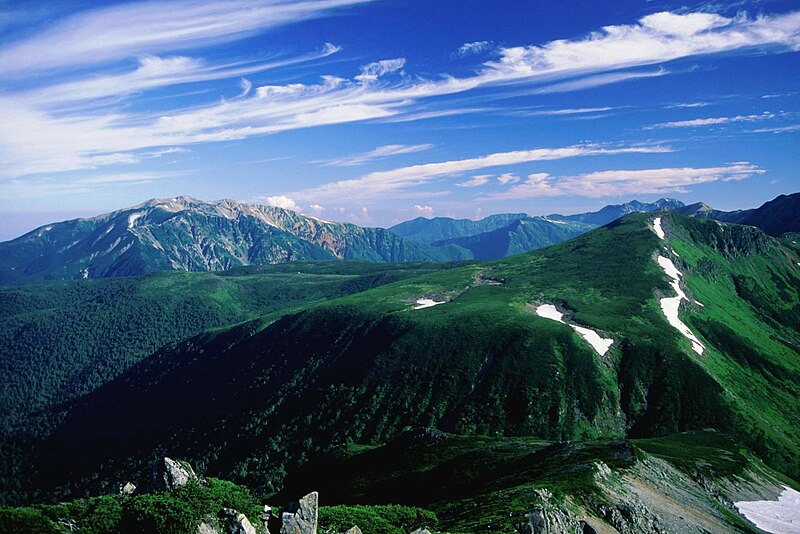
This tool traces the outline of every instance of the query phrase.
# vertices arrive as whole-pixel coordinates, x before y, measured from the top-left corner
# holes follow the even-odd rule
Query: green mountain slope
[[[385,229],[361,227],[344,223],[331,223],[278,208],[238,203],[230,200],[208,203],[186,197],[152,200],[134,207],[89,219],[81,219],[48,225],[11,241],[0,243],[0,285],[54,279],[94,278],[139,275],[162,270],[217,271],[240,266],[284,263],[296,261],[345,259],[375,262],[444,261],[465,258],[463,251],[453,247],[432,248],[425,245],[406,241]]]
[[[594,228],[592,225],[577,222],[553,221],[539,217],[528,217],[514,221],[509,225],[489,232],[435,242],[434,245],[441,246],[453,245],[468,250],[473,258],[481,260],[492,260],[543,248],[573,238]]]
[[[427,218],[421,217],[392,226],[389,230],[407,240],[427,244],[432,244],[439,241],[476,235],[493,231],[505,227],[514,222],[529,217],[523,213],[493,215],[476,221],[469,219],[455,219],[444,217]]]
[[[428,429],[411,429],[383,447],[352,446],[341,448],[293,473],[283,493],[257,499],[248,488],[213,478],[189,478],[185,485],[153,491],[138,487],[133,494],[109,494],[57,504],[0,509],[0,534],[88,532],[143,532],[165,534],[201,531],[200,523],[230,532],[281,532],[280,511],[294,510],[288,503],[317,490],[320,509],[306,509],[318,532],[343,532],[355,525],[367,534],[406,534],[424,526],[439,532],[623,532],[641,534],[653,532],[762,532],[739,513],[740,500],[774,500],[786,490],[784,478],[766,467],[727,435],[708,430],[645,440],[599,440],[553,443],[535,439],[449,435]],[[271,505],[265,515],[263,502]]]
[[[36,451],[35,480],[61,495],[102,488],[101,481],[142,476],[153,451],[169,451],[206,467],[209,473],[251,483],[259,490],[278,490],[288,470],[341,443],[386,443],[408,425],[433,426],[453,433],[510,436],[532,435],[551,440],[662,436],[692,429],[713,428],[733,433],[777,469],[798,477],[798,328],[796,323],[800,274],[797,253],[755,229],[661,214],[666,243],[653,232],[653,215],[634,215],[564,243],[540,251],[488,263],[462,266],[427,274],[311,306],[277,320],[271,318],[204,335],[157,352],[114,381],[69,405],[63,423]],[[659,253],[669,255],[685,274],[686,291],[693,300],[680,313],[707,348],[700,357],[691,350],[691,343],[667,322],[658,301],[675,293],[655,258]],[[541,304],[557,304],[572,325],[591,328],[614,343],[602,356],[569,326],[535,314]],[[420,298],[444,303],[414,310]]]
[[[382,504],[391,503],[419,506],[436,512],[441,530],[448,532],[519,532],[519,525],[535,521],[543,532],[760,532],[738,514],[733,501],[776,498],[783,486],[782,476],[767,468],[727,435],[709,430],[643,440],[597,440],[554,443],[525,437],[513,438],[450,435],[428,430],[412,429],[383,447],[343,447],[291,474],[283,491],[273,499],[280,502],[305,494],[312,487],[333,504]],[[595,530],[583,530],[585,524]]]
[[[46,434],[60,418],[60,405],[92,391],[111,380],[157,349],[212,328],[218,328],[285,311],[304,304],[337,297],[438,269],[447,268],[447,264],[406,264],[376,265],[352,262],[321,262],[244,268],[222,273],[161,273],[150,276],[46,283],[0,288],[0,450],[0,479],[6,498],[15,493],[20,481],[19,472],[25,462],[21,458],[31,442]]]

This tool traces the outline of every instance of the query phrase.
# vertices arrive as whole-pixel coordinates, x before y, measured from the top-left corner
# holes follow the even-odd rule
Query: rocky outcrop
[[[539,504],[524,515],[525,521],[516,525],[516,529],[519,534],[555,534],[583,532],[581,523],[576,519],[574,515],[557,504],[552,493],[546,489],[534,490]]]
[[[225,526],[225,530],[226,534],[256,534],[256,530],[245,515],[233,509],[223,508],[220,515],[221,515],[226,519]]]
[[[201,522],[196,531],[196,534],[257,534],[256,530],[245,515],[233,509],[227,508],[223,508],[219,513],[217,517],[207,517]]]
[[[199,479],[189,463],[176,461],[164,456],[163,460],[155,463],[153,469],[151,480],[151,490],[155,491],[164,490],[171,490],[177,487],[186,485],[189,481]]]
[[[126,482],[124,485],[120,485],[119,490],[119,494],[132,495],[136,490],[136,485],[130,482]]]
[[[287,505],[286,510],[282,514],[282,525],[280,530],[280,534],[317,534],[318,510],[318,492],[313,492],[301,498],[299,501]]]

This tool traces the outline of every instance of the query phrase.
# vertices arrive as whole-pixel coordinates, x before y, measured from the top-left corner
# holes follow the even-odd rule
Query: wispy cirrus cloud
[[[374,161],[397,155],[407,154],[421,152],[433,148],[434,144],[418,144],[414,145],[392,144],[378,147],[370,151],[364,153],[333,159],[312,162],[328,166],[346,167],[353,166],[359,166]]]
[[[775,113],[767,112],[759,114],[730,116],[712,117],[660,123],[644,127],[649,130],[655,129],[676,128],[688,128],[709,126],[762,121],[766,120],[773,119],[777,116]]]
[[[472,177],[468,180],[454,184],[457,186],[460,187],[470,188],[479,187],[488,183],[492,175],[477,175]]]
[[[520,110],[514,114],[525,116],[563,116],[589,114],[599,113],[614,110],[619,108],[605,106],[607,107],[577,108],[531,110]]]
[[[473,75],[462,77],[385,76],[409,68],[400,57],[367,63],[349,79],[328,74],[317,83],[289,83],[245,88],[238,85],[248,69],[266,69],[269,63],[211,65],[188,55],[158,56],[240,39],[278,26],[331,13],[367,0],[291,0],[210,2],[165,0],[143,4],[122,4],[77,14],[29,38],[4,46],[0,52],[0,78],[17,79],[38,72],[65,71],[107,62],[137,59],[133,71],[89,77],[77,73],[71,80],[31,87],[19,83],[0,92],[0,115],[5,119],[0,134],[0,156],[4,163],[0,175],[8,177],[34,173],[95,168],[123,160],[125,154],[165,146],[177,146],[235,140],[296,129],[374,120],[412,120],[453,112],[449,109],[419,109],[424,103],[481,88],[500,88],[512,84],[528,84],[534,92],[562,92],[645,77],[667,75],[666,70],[634,71],[629,70],[694,56],[747,51],[757,47],[768,53],[800,49],[800,11],[782,15],[729,18],[709,13],[655,13],[632,24],[608,26],[579,39],[561,39],[538,45],[501,48],[494,51],[494,59],[483,63]],[[185,107],[177,103],[170,109],[156,113],[123,108],[95,110],[84,104],[68,113],[54,109],[53,103],[113,96],[123,98],[134,88],[139,91],[228,76],[239,96]],[[316,55],[334,52],[337,47],[329,46]]]
[[[155,2],[127,3],[105,7],[75,14],[29,38],[5,46],[0,52],[0,72],[4,76],[19,76],[35,72],[74,67],[213,45],[238,40],[268,29],[330,14],[331,10],[365,3],[371,0],[319,0],[315,1],[279,0],[229,0],[222,2],[199,0],[162,0]]]
[[[390,193],[394,195],[399,191],[420,186],[445,176],[456,176],[477,170],[540,161],[551,161],[579,157],[608,155],[655,153],[671,152],[667,146],[638,146],[611,148],[594,145],[577,145],[558,148],[545,148],[488,154],[480,157],[416,165],[369,173],[359,178],[338,181],[315,188],[296,192],[291,195],[298,199],[319,200],[346,198],[365,201],[374,200]]]
[[[572,176],[555,176],[545,173],[530,174],[525,181],[505,191],[487,195],[481,200],[516,200],[528,198],[565,196],[600,197],[641,194],[687,193],[687,187],[710,182],[742,180],[766,172],[757,166],[747,162],[741,162],[719,167],[694,168],[690,167],[646,169],[642,170],[614,170],[600,171]]]
[[[484,41],[477,41],[465,43],[459,47],[457,54],[462,57],[473,55],[480,54],[492,49],[493,46],[491,42],[483,40]]]

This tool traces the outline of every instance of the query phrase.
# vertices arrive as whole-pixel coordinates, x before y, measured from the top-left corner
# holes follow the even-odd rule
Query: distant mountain
[[[651,203],[643,203],[636,200],[623,204],[606,206],[599,211],[565,216],[558,214],[547,215],[547,218],[562,221],[569,221],[586,223],[596,226],[602,226],[631,213],[652,212],[660,210],[673,210],[684,206],[683,202],[673,199],[663,198]]]
[[[430,244],[447,240],[487,233],[507,226],[514,222],[529,217],[524,213],[508,213],[493,215],[476,221],[468,219],[455,219],[444,217],[427,218],[421,217],[400,223],[388,229],[407,240],[422,243]]]
[[[485,260],[496,259],[545,247],[574,237],[631,213],[656,211],[662,209],[669,210],[684,206],[681,201],[663,198],[653,203],[643,203],[635,200],[626,204],[606,206],[599,211],[566,216],[555,214],[544,217],[532,217],[522,213],[497,214],[475,221],[468,219],[455,219],[443,217],[429,218],[421,217],[395,225],[389,229],[406,240],[438,246],[456,246],[468,250],[472,258]]]
[[[469,250],[473,258],[481,260],[492,260],[543,248],[572,238],[591,230],[594,226],[582,223],[562,221],[552,221],[542,217],[527,217],[512,221],[509,225],[489,232],[434,242],[434,246],[454,245]]]
[[[789,195],[781,195],[757,208],[727,212],[716,210],[703,203],[694,204],[675,210],[680,214],[732,223],[756,226],[769,235],[778,236],[788,232],[800,232],[800,193],[794,193]]]
[[[20,283],[37,280],[87,278],[138,275],[161,270],[218,271],[240,266],[272,264],[303,260],[347,259],[375,262],[444,261],[466,257],[465,252],[454,247],[434,247],[407,241],[385,229],[360,227],[352,224],[328,222],[279,208],[239,203],[231,200],[204,202],[187,197],[152,200],[136,206],[89,219],[80,219],[47,225],[9,242],[0,243],[0,283]]]

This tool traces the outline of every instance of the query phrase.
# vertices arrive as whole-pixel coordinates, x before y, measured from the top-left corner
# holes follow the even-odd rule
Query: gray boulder
[[[225,532],[228,534],[256,534],[256,530],[245,515],[233,509],[223,508],[221,514],[226,518],[225,525]]]
[[[130,482],[126,482],[125,484],[120,486],[119,491],[120,494],[132,495],[136,490],[136,485]]]
[[[185,462],[179,462],[164,456],[163,461],[155,463],[153,470],[151,482],[151,488],[154,490],[171,490],[177,487],[186,485],[191,480],[197,480],[197,476],[191,466]]]
[[[312,492],[301,499],[297,502],[289,504],[282,516],[282,523],[280,534],[317,534],[318,508],[318,492]]]

